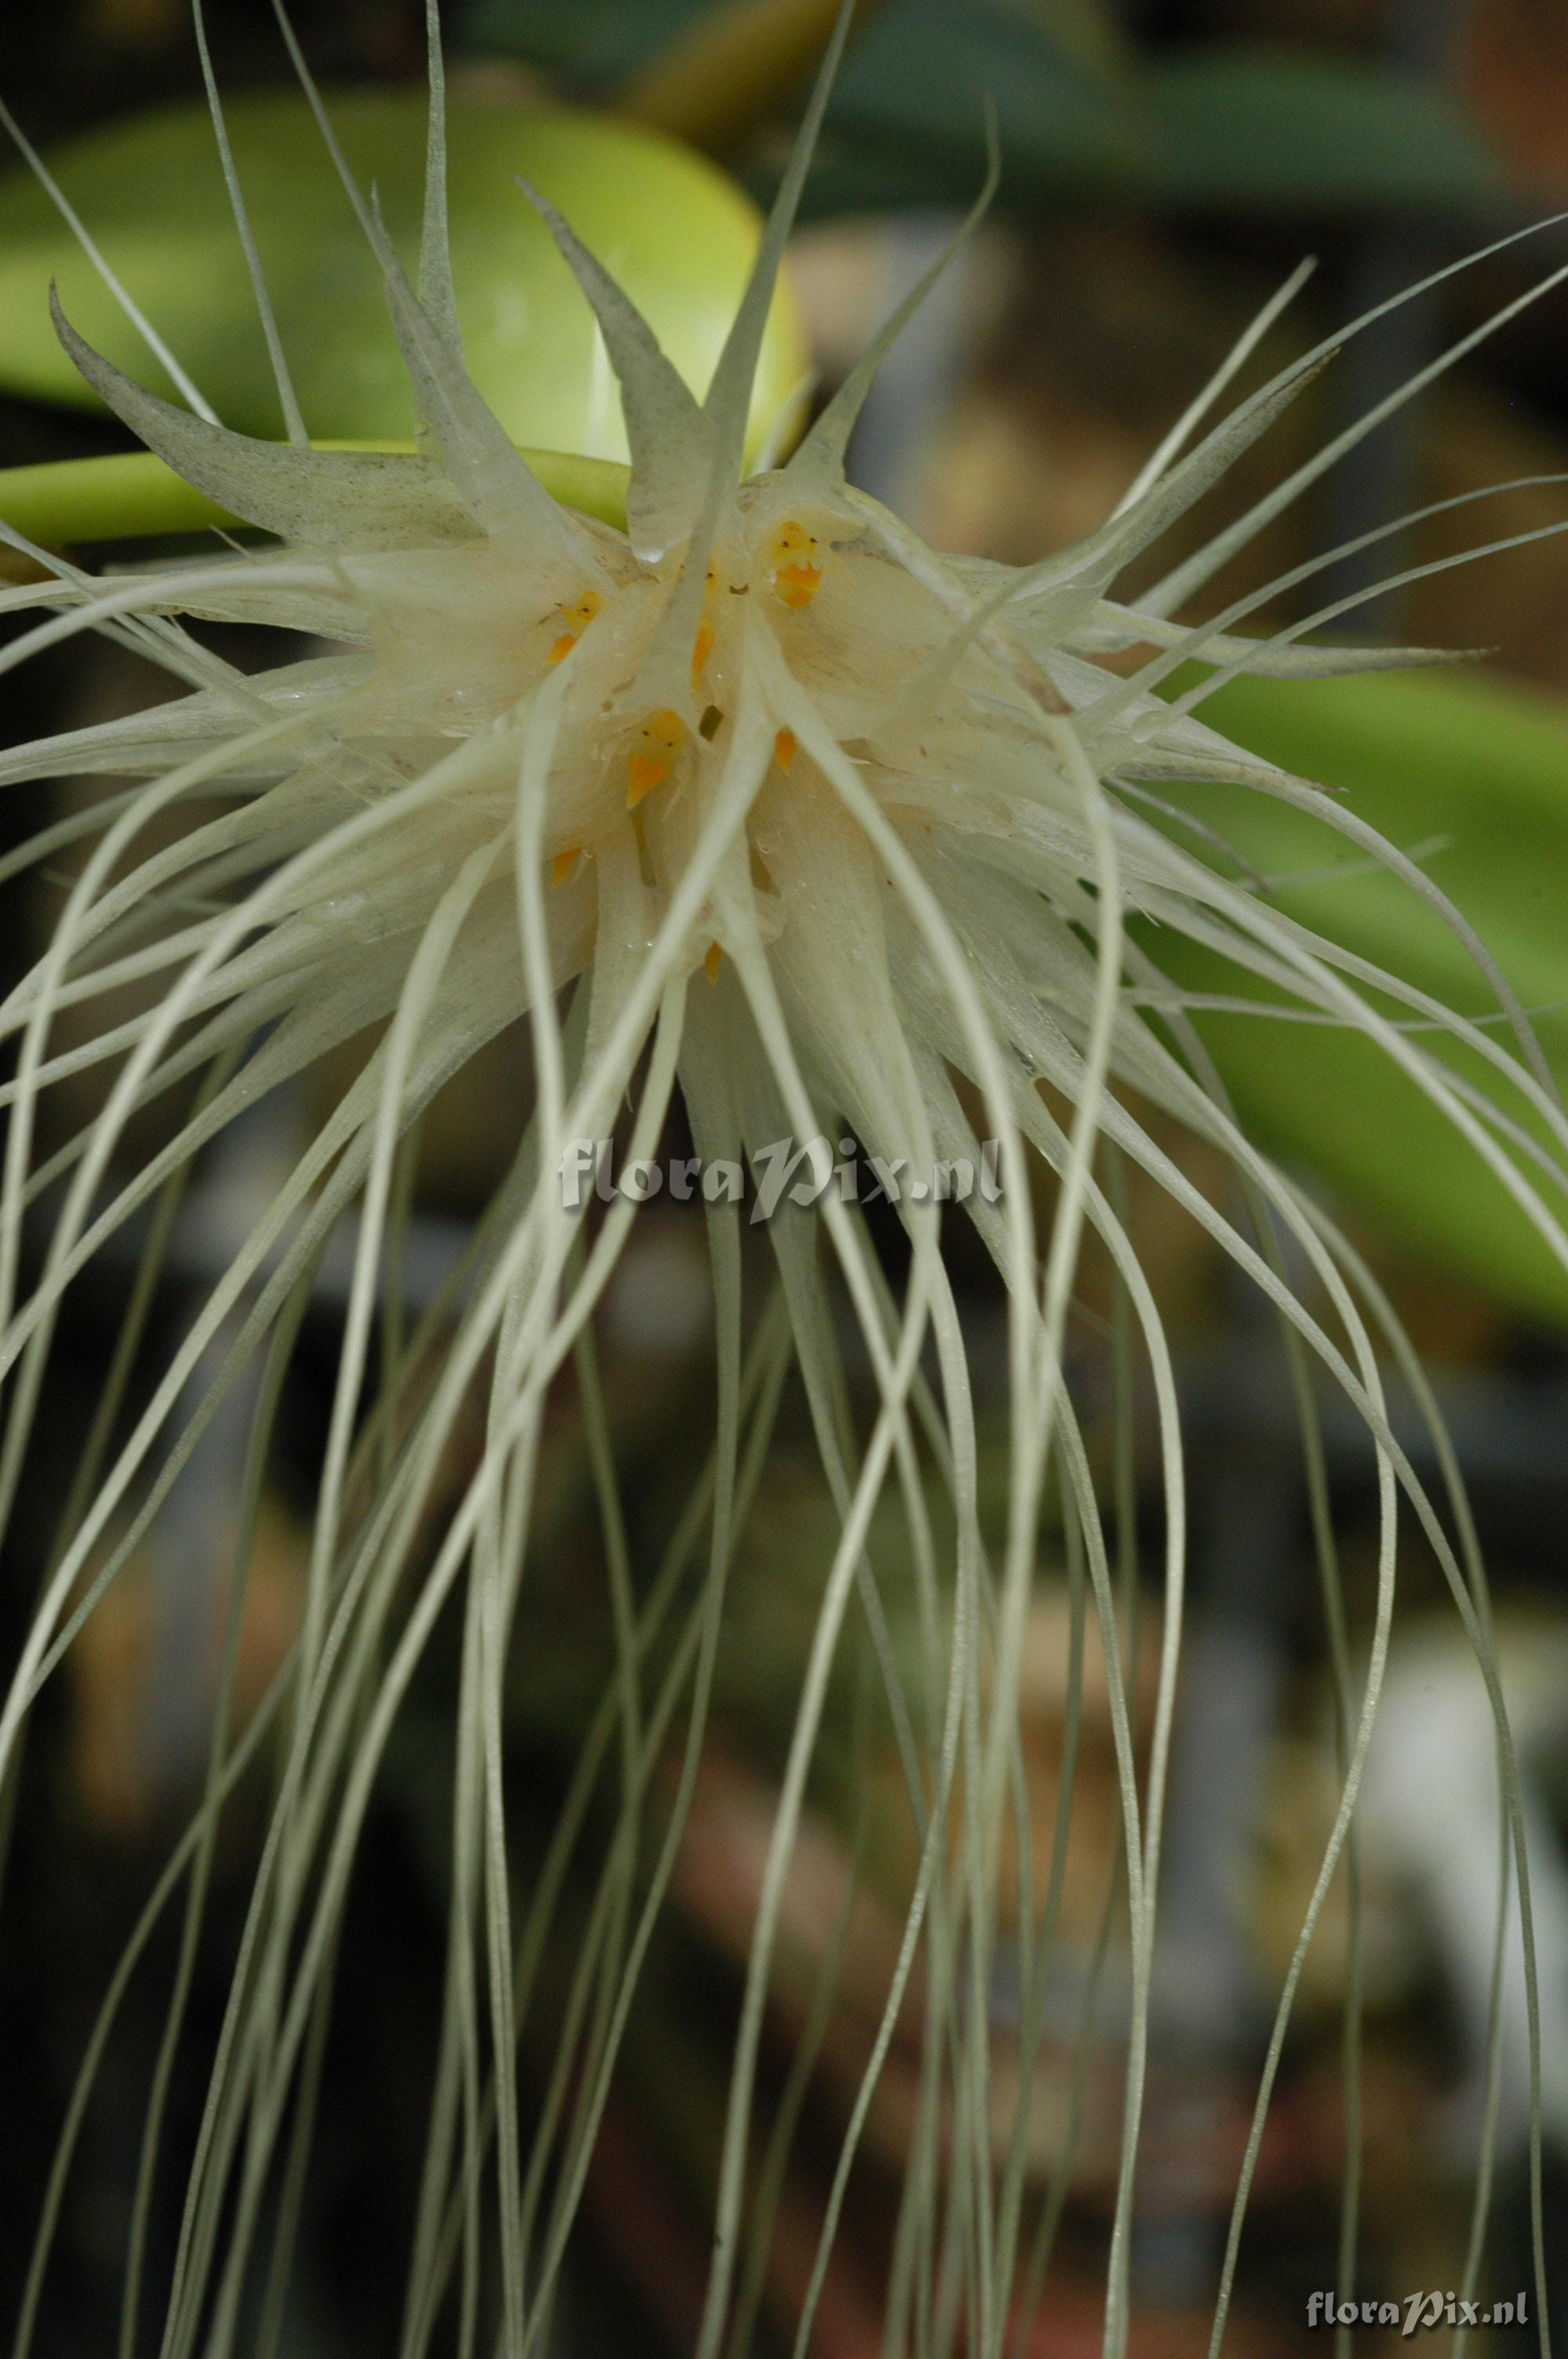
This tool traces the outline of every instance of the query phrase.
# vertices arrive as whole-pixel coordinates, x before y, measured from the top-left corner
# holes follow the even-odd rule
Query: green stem
[[[730,153],[773,110],[787,100],[817,65],[834,28],[840,0],[720,0],[673,39],[612,94],[616,114],[721,156]],[[877,0],[859,0],[857,17],[863,24]]]
[[[214,526],[234,526],[242,522],[200,493],[150,451],[134,451],[0,470],[0,522],[37,545],[56,548],[80,543],[192,532]],[[522,455],[557,502],[619,527],[624,527],[627,469],[617,462],[529,448]],[[326,451],[414,450],[410,444],[338,440],[314,445]]]

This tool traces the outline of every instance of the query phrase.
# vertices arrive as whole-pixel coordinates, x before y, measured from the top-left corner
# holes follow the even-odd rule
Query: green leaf
[[[1505,170],[1458,104],[1432,83],[1386,69],[1263,46],[1222,45],[1190,50],[1147,64],[1142,81],[1152,132],[1147,186],[1152,201],[1181,209],[1218,209],[1242,204],[1321,212],[1359,210],[1469,212],[1507,190]]]
[[[461,326],[474,379],[514,441],[618,461],[627,456],[619,403],[589,309],[513,176],[525,174],[557,205],[651,320],[675,365],[697,392],[706,388],[756,247],[760,223],[749,199],[712,164],[672,141],[606,118],[452,102],[449,112],[451,238]],[[59,148],[50,165],[114,268],[227,424],[273,436],[283,427],[205,106],[146,114]],[[410,392],[388,321],[378,271],[302,98],[291,92],[237,98],[226,111],[241,180],[308,427],[313,437],[396,440],[411,432]],[[46,301],[51,277],[80,332],[155,391],[173,390],[30,175],[11,174],[0,187],[0,388],[89,407],[95,403],[52,335]],[[424,95],[398,90],[348,93],[330,102],[335,125],[361,186],[373,187],[409,268],[416,264],[424,162]],[[759,371],[752,421],[758,440],[806,371],[805,343],[792,297],[781,288]]]
[[[470,53],[520,57],[566,71],[579,87],[599,92],[651,61],[712,7],[714,0],[574,0],[570,6],[540,7],[531,0],[471,0],[457,15],[457,45]]]
[[[1076,191],[1125,181],[1139,129],[1123,83],[1096,68],[1082,43],[1059,40],[1021,0],[880,0],[855,34],[831,101],[822,142],[805,195],[806,211],[817,214],[888,203],[927,204],[970,194],[986,168],[984,118],[989,103],[998,109],[1005,165],[1014,192]],[[464,48],[518,56],[569,72],[579,85],[600,92],[643,65],[705,10],[692,0],[578,0],[570,10],[540,10],[528,0],[477,0],[459,17],[458,38]]]
[[[1200,709],[1204,719],[1285,768],[1344,791],[1347,807],[1414,858],[1470,921],[1524,1005],[1560,1082],[1568,1088],[1568,706],[1488,678],[1381,675],[1308,683],[1238,680]],[[1568,1319],[1568,1276],[1504,1189],[1425,1096],[1378,1049],[1337,1027],[1209,1012],[1195,1018],[1249,1129],[1283,1158],[1316,1172],[1390,1232],[1517,1308],[1558,1321]],[[1471,1017],[1512,1049],[1493,995],[1455,937],[1417,897],[1319,821],[1238,788],[1214,786],[1160,790],[1219,833],[1271,885],[1274,906]],[[1162,969],[1189,991],[1258,994],[1231,966],[1160,929],[1144,936]],[[1427,1031],[1417,1037],[1545,1144],[1546,1129],[1481,1059]],[[1550,1204],[1552,1183],[1532,1174]]]
[[[985,116],[988,104],[996,107],[1006,189],[1014,196],[1038,197],[1114,190],[1137,184],[1147,131],[1132,85],[1100,70],[1011,0],[891,0],[871,19],[848,56],[827,119],[826,155],[831,162],[846,146],[874,167],[903,155],[939,179],[946,193],[974,187],[985,169]]]
[[[881,0],[855,37],[831,103],[805,204],[812,213],[952,201],[968,195],[984,172],[983,108],[993,102],[1000,114],[1006,200],[1020,205],[1098,201],[1189,212],[1237,207],[1325,213],[1407,212],[1472,213],[1507,190],[1506,170],[1461,106],[1432,84],[1383,67],[1266,44],[1200,44],[1173,54],[1140,53],[1125,38],[1087,37],[1095,21],[1052,0]],[[463,47],[530,58],[602,92],[646,63],[704,12],[705,0],[577,0],[570,9],[541,9],[530,0],[472,0],[457,25]],[[756,158],[750,177],[768,177]]]
[[[829,119],[825,160],[838,170],[840,198],[850,190],[835,135],[851,135],[851,168],[875,176],[901,158],[908,187],[924,175],[927,199],[971,185],[983,168],[980,121],[988,96],[999,107],[1006,194],[1017,202],[1109,200],[1185,212],[1239,207],[1314,212],[1474,211],[1503,191],[1507,177],[1461,109],[1430,84],[1382,69],[1258,46],[1203,47],[1171,59],[1149,58],[1119,75],[1098,68],[1009,0],[896,0],[875,16],[851,53]]]

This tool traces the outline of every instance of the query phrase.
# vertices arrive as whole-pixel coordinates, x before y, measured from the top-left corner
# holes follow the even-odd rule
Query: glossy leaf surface
[[[657,135],[584,114],[528,112],[453,101],[449,109],[451,234],[461,322],[470,373],[514,441],[611,460],[627,456],[618,396],[589,310],[513,176],[523,173],[557,204],[651,320],[676,368],[696,391],[705,390],[755,249],[760,226],[749,200],[708,160]],[[49,163],[114,269],[224,422],[273,436],[283,428],[206,108],[181,107],[139,116],[54,151]],[[308,427],[313,437],[396,440],[411,432],[411,403],[373,261],[312,119],[297,92],[240,97],[226,111],[240,178]],[[78,331],[155,392],[174,391],[30,175],[11,173],[0,190],[0,382],[9,391],[89,406],[94,401],[53,337],[46,303],[51,277]],[[373,188],[408,267],[416,266],[424,161],[424,95],[402,90],[348,93],[330,102],[333,121],[361,187]],[[756,386],[752,437],[758,440],[805,373],[804,341],[787,288],[777,298]]]
[[[1371,676],[1315,682],[1249,681],[1230,684],[1199,711],[1234,738],[1300,775],[1344,790],[1340,800],[1415,860],[1467,918],[1527,1009],[1560,1085],[1568,1091],[1568,709],[1531,691],[1466,672],[1440,676]],[[1208,1012],[1196,1017],[1248,1127],[1294,1165],[1315,1172],[1391,1232],[1520,1309],[1568,1320],[1568,1277],[1495,1178],[1420,1091],[1368,1042],[1332,1027]],[[1270,885],[1273,905],[1472,1017],[1511,1049],[1496,998],[1458,940],[1414,894],[1317,820],[1232,786],[1161,790],[1225,837]],[[1250,987],[1236,970],[1162,932],[1146,937],[1160,962],[1188,990],[1231,995]],[[1546,1130],[1477,1056],[1444,1046],[1445,1059],[1545,1143]],[[1420,1033],[1422,1046],[1439,1048],[1440,1034]]]

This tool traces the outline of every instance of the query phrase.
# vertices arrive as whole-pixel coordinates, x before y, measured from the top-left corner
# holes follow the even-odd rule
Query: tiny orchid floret
[[[798,612],[809,605],[822,584],[822,551],[820,542],[793,517],[781,523],[771,536],[767,551],[767,578],[777,600],[792,612]]]
[[[553,665],[563,660],[578,643],[583,632],[602,609],[603,598],[598,591],[585,590],[579,598],[568,606],[562,606],[558,612],[566,626],[552,643],[546,661]]]
[[[679,713],[667,706],[652,712],[641,726],[636,745],[627,758],[627,807],[634,810],[648,793],[667,782],[687,731]]]

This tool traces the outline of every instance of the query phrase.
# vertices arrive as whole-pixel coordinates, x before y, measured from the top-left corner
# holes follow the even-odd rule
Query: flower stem
[[[720,0],[624,83],[612,98],[616,113],[720,155],[736,147],[759,121],[805,81],[822,56],[838,11],[839,0]],[[857,17],[864,21],[875,0],[859,0]]]
[[[186,483],[161,460],[147,451],[132,452],[0,469],[0,522],[36,544],[46,547],[189,532],[240,521]],[[627,469],[614,462],[529,449],[523,453],[548,491],[563,505],[623,527]],[[412,444],[334,440],[314,446],[325,450],[413,450]]]

